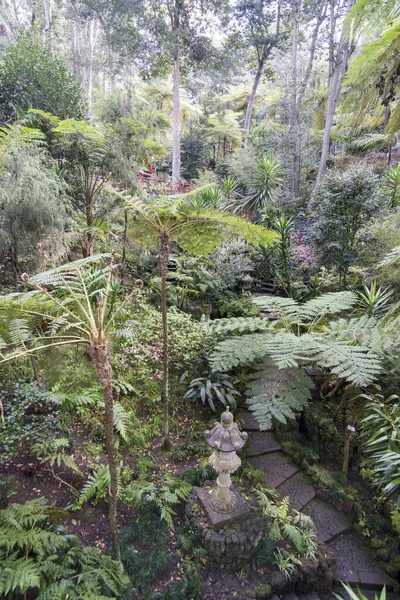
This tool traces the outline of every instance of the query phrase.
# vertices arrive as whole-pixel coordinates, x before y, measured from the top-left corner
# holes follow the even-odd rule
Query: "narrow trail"
[[[318,539],[326,544],[336,554],[335,582],[335,592],[345,596],[340,581],[346,582],[354,587],[358,586],[367,597],[373,599],[375,594],[386,584],[387,590],[391,589],[390,580],[372,556],[364,539],[353,530],[350,521],[330,504],[318,498],[312,482],[283,452],[272,430],[260,432],[257,420],[248,411],[240,414],[243,424],[243,428],[249,435],[246,456],[251,465],[264,473],[265,484],[275,489],[281,498],[288,497],[292,507],[310,516],[316,525]],[[286,594],[283,600],[330,600],[335,598],[332,592],[317,594],[313,592],[309,594]],[[396,596],[390,592],[387,596],[387,600],[396,600]],[[270,600],[280,600],[277,595]]]

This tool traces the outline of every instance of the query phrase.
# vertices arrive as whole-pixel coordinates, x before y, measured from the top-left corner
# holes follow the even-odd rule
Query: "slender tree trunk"
[[[344,434],[344,443],[343,460],[342,471],[346,477],[347,478],[348,477],[349,457],[350,449],[350,445],[352,433],[352,431],[346,427]]]
[[[52,40],[52,19],[51,0],[43,0],[44,20],[44,24],[42,38],[42,44],[44,45],[47,39]]]
[[[319,31],[322,23],[326,17],[327,5],[326,3],[325,5],[321,5],[321,10],[318,15],[315,27],[313,32],[310,49],[309,56],[307,67],[303,78],[298,96],[297,105],[297,109],[298,113],[300,113],[305,93],[312,70],[314,62],[316,46]]]
[[[164,422],[163,431],[163,448],[168,451],[172,445],[169,439],[169,360],[168,325],[167,310],[166,289],[170,243],[169,233],[166,231],[162,231],[159,236],[159,252],[161,283],[161,307],[163,335],[163,369],[162,392],[161,397],[163,409]]]
[[[257,91],[262,74],[264,66],[264,62],[259,60],[258,66],[253,82],[252,88],[247,106],[246,113],[243,126],[244,134],[242,143],[242,147],[246,149],[248,139],[249,129],[250,131],[251,118],[255,100]]]
[[[76,24],[72,22],[71,37],[71,43],[72,65],[72,72],[74,80],[75,81],[77,82],[79,78],[78,78],[77,55],[78,57],[78,42],[77,37]]]
[[[325,171],[329,151],[331,131],[334,117],[339,98],[344,77],[347,71],[350,56],[353,49],[353,45],[349,37],[349,33],[345,23],[343,27],[340,41],[337,50],[334,70],[330,82],[330,86],[327,110],[322,149],[320,162],[316,184],[317,188]],[[346,11],[346,16],[350,12],[355,0],[347,0]]]
[[[121,554],[119,540],[119,532],[117,520],[118,490],[118,471],[114,435],[114,404],[112,388],[112,372],[110,360],[108,344],[106,340],[102,340],[100,344],[97,339],[91,343],[90,348],[91,355],[96,372],[102,387],[104,403],[104,420],[106,445],[110,477],[110,488],[109,519],[114,558],[119,563],[122,569]]]
[[[122,250],[121,269],[121,285],[123,282],[125,273],[126,263],[126,244],[127,240],[128,218],[128,212],[129,211],[125,210],[124,215],[124,221],[123,242]]]
[[[172,169],[172,178],[174,182],[180,180],[181,157],[180,150],[180,52],[179,37],[175,43],[174,60],[173,87],[173,146]]]
[[[300,165],[299,146],[298,116],[297,95],[297,58],[298,36],[298,0],[292,0],[292,17],[293,21],[292,42],[292,75],[291,106],[290,133],[289,139],[292,145],[293,153],[292,193],[293,197],[297,198],[299,191]]]

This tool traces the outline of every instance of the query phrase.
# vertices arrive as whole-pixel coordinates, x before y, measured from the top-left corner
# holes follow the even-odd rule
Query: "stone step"
[[[260,470],[264,473],[264,480],[268,487],[272,488],[276,488],[282,484],[293,475],[298,472],[299,469],[288,460],[282,452],[272,452],[272,453],[256,456],[249,459],[249,461],[253,468]]]
[[[390,580],[384,573],[370,553],[363,540],[354,533],[350,532],[339,536],[327,545],[329,548],[334,551],[336,558],[335,580],[344,582],[350,585],[363,587],[374,590],[381,590],[385,584],[388,590],[392,588]]]
[[[336,584],[332,591],[328,594],[326,593],[322,595],[320,600],[337,600],[336,593],[342,600],[352,600],[348,593],[345,590],[342,585]],[[375,600],[376,596],[379,598],[380,597],[381,589],[377,590],[372,590],[361,587],[355,589],[358,590],[369,600]],[[390,592],[386,592],[386,600],[399,600],[399,596],[397,594]]]
[[[304,507],[316,497],[316,492],[310,480],[300,472],[298,472],[288,479],[277,488],[277,492],[281,498],[289,497],[291,507],[302,512]]]
[[[298,596],[298,600],[320,600],[320,596],[314,591],[312,591],[312,592],[304,594],[299,594]]]
[[[250,457],[277,451],[281,450],[281,448],[277,441],[273,432],[269,431],[254,431],[250,433],[247,445],[245,448],[246,456]]]
[[[303,512],[307,515],[311,517],[315,524],[317,529],[317,536],[320,541],[326,543],[331,542],[339,536],[352,530],[351,524],[343,514],[336,510],[333,506],[315,498],[303,508]]]

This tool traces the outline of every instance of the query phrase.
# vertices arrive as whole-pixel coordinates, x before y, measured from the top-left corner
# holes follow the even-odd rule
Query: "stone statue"
[[[241,461],[236,451],[244,446],[248,438],[248,434],[240,431],[237,424],[233,422],[233,416],[228,406],[221,416],[221,422],[215,424],[213,428],[205,432],[208,444],[215,450],[210,457],[209,462],[218,474],[217,481],[217,487],[212,490],[209,500],[211,506],[213,510],[219,513],[233,513],[237,507],[238,501],[241,497],[237,492],[231,490],[231,479],[230,474],[234,472],[239,468]]]

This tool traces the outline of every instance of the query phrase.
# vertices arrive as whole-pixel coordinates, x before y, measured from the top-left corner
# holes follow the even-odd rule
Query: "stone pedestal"
[[[227,568],[236,568],[248,562],[255,550],[263,534],[263,518],[262,511],[255,498],[245,498],[231,486],[231,492],[237,496],[235,513],[221,513],[213,510],[209,500],[211,494],[214,488],[206,485],[202,488],[194,488],[186,503],[186,517],[190,524],[195,530],[202,544],[216,563]]]
[[[206,513],[210,525],[215,529],[222,524],[226,525],[233,522],[243,515],[248,514],[250,510],[244,498],[231,486],[230,490],[233,501],[234,508],[228,513],[219,511],[215,509],[215,502],[212,501],[217,493],[215,489],[210,491],[203,488],[196,488],[197,496],[201,503]]]

